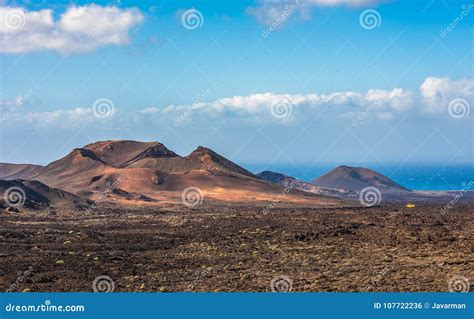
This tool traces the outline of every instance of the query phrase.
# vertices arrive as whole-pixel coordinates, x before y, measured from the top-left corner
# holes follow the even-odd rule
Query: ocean
[[[439,164],[400,164],[394,163],[382,165],[383,164],[362,164],[344,164],[350,166],[359,166],[369,168],[378,172],[390,178],[396,182],[412,190],[460,190],[465,189],[469,182],[474,182],[474,164],[453,164],[449,165]],[[295,165],[289,164],[257,164],[245,164],[242,166],[254,173],[260,172],[264,170],[268,170],[277,172],[294,177],[307,182],[322,175],[341,164],[317,164],[313,165],[307,164],[299,164]]]

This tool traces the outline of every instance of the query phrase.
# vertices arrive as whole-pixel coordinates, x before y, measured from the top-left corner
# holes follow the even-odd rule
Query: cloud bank
[[[24,114],[15,114],[9,117],[11,123],[33,125],[52,128],[73,128],[79,126],[96,124],[102,126],[106,124],[131,126],[151,121],[152,123],[179,126],[188,124],[203,118],[235,120],[242,125],[272,123],[290,125],[313,118],[318,115],[325,119],[347,119],[359,122],[375,118],[385,120],[390,120],[405,114],[424,117],[439,114],[450,116],[455,110],[450,107],[463,108],[460,117],[469,116],[470,107],[474,104],[474,79],[452,80],[448,78],[429,77],[425,79],[418,91],[411,91],[400,88],[394,88],[389,90],[371,89],[366,92],[336,92],[328,94],[286,94],[264,93],[224,98],[209,102],[198,101],[189,105],[171,105],[164,107],[151,107],[132,112],[127,112],[116,109],[110,100],[106,113],[100,114],[90,106],[72,109],[65,109],[49,112],[32,112]],[[458,101],[455,106],[452,101]]]
[[[121,45],[129,42],[129,30],[143,21],[143,14],[136,8],[121,9],[115,6],[101,6],[94,4],[83,6],[71,6],[65,12],[61,14],[59,20],[54,20],[54,12],[49,9],[30,11],[20,7],[0,7],[0,53],[21,53],[37,51],[53,50],[63,54],[94,51],[98,47],[105,45]]]

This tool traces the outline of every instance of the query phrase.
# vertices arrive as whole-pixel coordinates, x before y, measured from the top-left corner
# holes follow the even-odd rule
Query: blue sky
[[[276,163],[361,162],[432,162],[441,163],[472,162],[474,152],[472,147],[473,61],[474,6],[455,1],[373,1],[359,0],[357,5],[335,0],[306,2],[210,1],[112,2],[49,2],[30,4],[19,2],[5,2],[1,15],[20,12],[20,25],[3,25],[0,29],[1,79],[0,86],[2,113],[0,161],[46,163],[66,154],[71,149],[101,139],[125,139],[158,140],[184,156],[198,145],[207,146],[239,163],[262,162]],[[198,19],[196,27],[183,24],[183,14],[194,14]],[[98,116],[93,107],[99,99],[110,112]],[[37,18],[42,11],[50,9],[50,20]],[[375,18],[375,24],[361,20],[366,14]]]

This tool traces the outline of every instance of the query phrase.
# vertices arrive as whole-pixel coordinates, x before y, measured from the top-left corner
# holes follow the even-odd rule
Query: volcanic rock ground
[[[279,275],[288,276],[293,282],[293,291],[448,291],[448,279],[456,275],[474,279],[474,260],[472,235],[474,231],[474,211],[468,205],[456,205],[445,214],[441,214],[442,206],[417,206],[411,209],[401,206],[389,206],[369,208],[274,208],[267,214],[254,207],[203,204],[192,209],[181,206],[133,209],[117,208],[99,208],[85,212],[69,212],[52,216],[44,212],[0,212],[0,288],[4,291],[14,286],[14,291],[92,291],[92,283],[97,276],[106,275],[113,279],[117,291],[269,291],[272,278]]]

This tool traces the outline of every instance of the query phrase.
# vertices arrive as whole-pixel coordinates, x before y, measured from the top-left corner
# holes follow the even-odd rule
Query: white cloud
[[[254,94],[247,96],[236,96],[228,98],[222,98],[210,103],[196,103],[192,105],[176,106],[170,106],[165,108],[164,112],[184,110],[190,107],[194,110],[200,110],[212,113],[239,114],[257,115],[262,114],[268,114],[277,104],[285,104],[290,106],[294,110],[304,109],[313,110],[317,109],[321,110],[324,109],[331,112],[336,112],[353,111],[370,105],[379,110],[403,111],[412,107],[413,103],[412,93],[399,88],[388,91],[384,90],[370,90],[366,93],[350,92],[337,92],[323,95],[313,94],[299,95],[266,93]]]
[[[409,109],[413,106],[414,100],[413,93],[407,91],[400,88],[395,88],[391,91],[381,90],[369,90],[366,96],[366,99],[376,104],[380,104],[385,105],[392,109],[397,111],[401,111]]]
[[[381,1],[379,0],[352,0],[354,1],[346,0],[274,0],[270,1],[266,0],[258,0],[255,6],[247,7],[246,12],[253,17],[260,23],[269,26],[276,24],[280,26],[290,17],[296,10],[303,19],[310,19],[310,12],[313,7],[327,7],[343,5],[345,6],[356,7],[374,5]]]
[[[467,100],[472,106],[474,99],[474,79],[466,79],[454,81],[447,78],[428,77],[423,83],[420,88],[420,93],[423,99],[423,103],[422,103],[427,111],[437,113],[445,111],[450,101],[457,98],[461,98]]]
[[[36,125],[40,127],[71,128],[76,128],[81,126],[90,124],[99,121],[100,119],[94,116],[92,109],[80,108],[73,109],[64,109],[48,112],[31,112],[25,115],[24,118],[28,123]]]
[[[118,45],[125,44],[130,41],[128,33],[131,28],[142,22],[143,16],[137,8],[121,9],[112,5],[105,7],[94,4],[83,6],[72,6],[62,13],[59,20],[54,21],[54,11],[47,9],[36,11],[29,11],[20,7],[0,7],[0,52],[7,53],[20,53],[36,51],[53,50],[63,54],[92,51],[102,45]]]
[[[21,122],[31,125],[53,128],[73,128],[86,125],[95,125],[102,128],[105,124],[117,127],[131,126],[138,124],[146,126],[147,121],[164,126],[178,122],[179,124],[204,118],[211,118],[235,120],[242,125],[257,123],[273,123],[290,125],[300,121],[313,118],[316,114],[324,114],[325,119],[351,120],[362,114],[376,119],[391,120],[401,114],[409,114],[422,117],[432,113],[443,113],[448,116],[448,104],[452,99],[457,98],[465,99],[470,105],[474,105],[474,79],[457,80],[430,77],[426,79],[417,91],[410,91],[399,88],[389,90],[371,89],[364,93],[354,92],[336,92],[328,94],[286,94],[264,93],[224,98],[208,102],[199,102],[188,105],[172,105],[162,108],[155,106],[132,112],[117,112],[106,118],[95,117],[91,108],[81,108],[60,110],[49,112],[36,112],[15,116],[15,121],[11,120],[10,124]],[[281,118],[274,115],[278,109],[288,111],[289,115]]]

